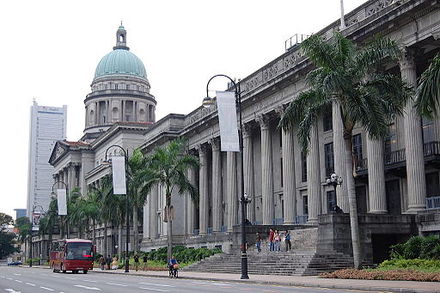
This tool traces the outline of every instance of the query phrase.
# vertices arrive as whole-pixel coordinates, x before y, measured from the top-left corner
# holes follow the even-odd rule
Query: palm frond
[[[440,53],[437,54],[426,71],[422,73],[419,86],[418,85],[417,92],[416,107],[419,113],[427,117],[432,118],[438,115],[438,111],[440,95]]]

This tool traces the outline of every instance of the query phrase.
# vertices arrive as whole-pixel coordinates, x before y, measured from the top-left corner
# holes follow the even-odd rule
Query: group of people
[[[106,270],[104,269],[111,270],[115,270],[119,268],[119,261],[117,256],[114,256],[112,259],[110,255],[106,256],[108,257],[101,256],[99,260],[99,262],[101,270]],[[139,261],[140,257],[137,253],[133,256],[134,260],[135,270],[138,271],[139,267]],[[144,263],[144,267],[146,270],[148,258],[145,254],[142,258]]]
[[[269,250],[272,251],[281,251],[281,242],[284,241],[285,243],[286,251],[289,251],[291,248],[291,236],[289,231],[287,230],[283,233],[281,233],[277,230],[272,230],[274,229],[270,228],[268,236],[268,240]],[[262,238],[261,236],[257,231],[256,236],[256,247],[259,253],[260,251],[261,253],[261,248]]]

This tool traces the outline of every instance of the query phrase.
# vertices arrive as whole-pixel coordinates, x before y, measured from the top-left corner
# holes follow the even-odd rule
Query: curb
[[[243,284],[250,283],[265,285],[270,285],[302,287],[312,288],[335,289],[355,290],[370,291],[374,291],[404,293],[439,293],[440,290],[400,288],[376,286],[364,287],[356,285],[324,284],[313,284],[311,283],[294,281],[290,282],[281,282],[261,280],[254,280],[250,279],[246,280],[236,279],[229,279],[213,277],[189,276],[182,276],[178,279],[195,280],[216,281],[234,283],[239,283]],[[129,275],[134,276],[161,278],[170,278],[166,275],[159,275],[130,271]],[[93,270],[88,272],[90,273],[111,274],[126,275],[126,272],[110,271]],[[33,266],[37,268],[50,269],[48,266]],[[30,268],[27,266],[21,266],[25,268]]]

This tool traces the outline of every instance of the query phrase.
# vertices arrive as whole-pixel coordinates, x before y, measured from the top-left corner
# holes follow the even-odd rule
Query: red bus
[[[53,241],[50,253],[50,266],[53,270],[53,272],[60,272],[72,271],[72,273],[77,273],[81,270],[84,274],[93,269],[93,261],[94,257],[95,247],[90,240],[78,239],[67,239],[63,240]]]

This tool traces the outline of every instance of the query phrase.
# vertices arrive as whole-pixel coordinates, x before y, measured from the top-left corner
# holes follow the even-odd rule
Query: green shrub
[[[378,269],[383,270],[397,270],[401,269],[418,271],[433,272],[440,272],[440,260],[416,259],[396,259],[392,260],[387,260],[378,265]]]
[[[437,236],[431,236],[425,237],[419,236],[415,236],[410,238],[407,242],[398,244],[391,247],[391,254],[390,252],[391,259],[440,259],[440,238]]]
[[[211,256],[217,253],[221,253],[223,250],[216,248],[215,249],[199,248],[197,249],[187,248],[183,246],[174,246],[173,249],[173,254],[178,261],[182,263],[187,263],[192,262],[199,261],[204,258]],[[156,250],[145,253],[149,260],[153,260],[162,262],[167,263],[167,247],[163,247]]]

